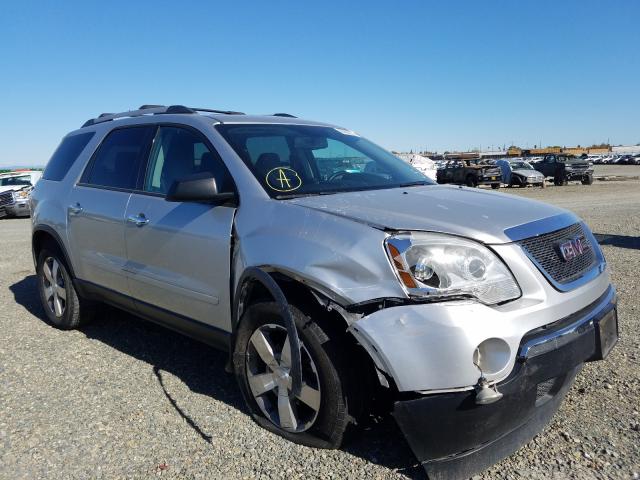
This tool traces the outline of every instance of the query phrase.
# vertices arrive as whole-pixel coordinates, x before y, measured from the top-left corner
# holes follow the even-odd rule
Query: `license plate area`
[[[618,329],[617,310],[614,309],[609,312],[598,322],[596,330],[596,360],[603,359],[608,355],[611,350],[616,344],[618,340]]]

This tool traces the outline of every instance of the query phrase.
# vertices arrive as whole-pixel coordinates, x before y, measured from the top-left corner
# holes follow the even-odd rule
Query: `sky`
[[[633,0],[581,1],[376,1],[191,1],[93,1],[35,2],[23,0],[0,4],[0,165],[44,165],[64,135],[100,113],[125,111],[146,104],[177,104],[260,113],[285,112],[350,128],[388,149],[433,151],[500,148],[504,145],[589,145],[595,143],[640,144],[640,2]]]

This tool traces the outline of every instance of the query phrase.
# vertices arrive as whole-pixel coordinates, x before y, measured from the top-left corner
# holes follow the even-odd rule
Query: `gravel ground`
[[[24,219],[0,219],[0,237],[3,247],[0,257],[0,398],[0,478],[182,478],[425,478],[392,420],[388,418],[357,437],[341,451],[325,451],[294,445],[256,426],[248,416],[232,377],[224,372],[225,355],[196,342],[106,307],[96,322],[79,331],[61,332],[46,325],[37,295],[29,244],[29,222]],[[640,302],[636,289],[640,267],[640,180],[540,189],[503,189],[509,193],[544,200],[576,211],[600,237],[619,292],[621,341],[606,361],[587,365],[551,425],[520,451],[474,479],[565,478],[637,478],[640,473]]]

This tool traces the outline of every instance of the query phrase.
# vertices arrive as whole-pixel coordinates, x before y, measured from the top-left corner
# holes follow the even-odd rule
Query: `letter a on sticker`
[[[291,189],[291,184],[289,179],[286,174],[286,173],[283,169],[279,169],[279,176],[277,181],[280,183],[280,188],[285,191],[285,185],[286,183],[286,188],[287,190]]]

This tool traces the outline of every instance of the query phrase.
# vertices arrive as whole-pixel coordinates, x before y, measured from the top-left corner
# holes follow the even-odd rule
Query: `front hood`
[[[582,169],[585,168],[589,168],[589,164],[590,163],[579,160],[575,160],[571,161],[564,161],[565,167],[572,168],[578,168]]]
[[[525,169],[516,169],[511,173],[527,177],[542,177],[541,173],[535,170]]]
[[[568,213],[564,210],[544,203],[511,195],[464,187],[431,185],[418,187],[388,189],[359,192],[349,192],[329,195],[302,197],[285,201],[290,203],[329,213],[370,225],[376,228],[399,230],[431,231],[452,234],[472,238],[485,243],[504,243],[512,241],[505,235],[505,230],[547,218]],[[546,232],[542,230],[531,234]]]
[[[18,191],[26,187],[23,185],[10,185],[8,186],[0,186],[0,193],[3,193],[9,191]]]

